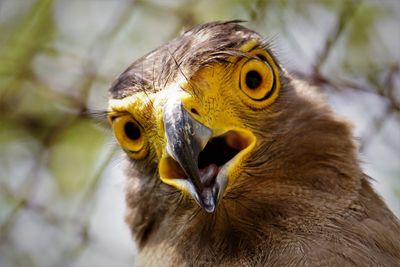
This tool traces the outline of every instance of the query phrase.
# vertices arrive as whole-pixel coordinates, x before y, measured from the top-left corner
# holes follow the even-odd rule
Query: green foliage
[[[95,173],[99,166],[101,152],[105,149],[104,144],[106,139],[103,131],[94,125],[93,122],[86,120],[77,120],[69,125],[57,138],[55,142],[51,147],[49,153],[49,166],[51,171],[54,175],[60,192],[68,194],[73,194],[79,192],[88,187],[94,178]]]
[[[42,0],[37,2],[16,24],[12,26],[11,34],[4,36],[6,40],[0,49],[0,96],[3,90],[17,90],[19,82],[30,77],[31,73],[31,67],[30,63],[32,59],[39,51],[43,49],[47,41],[49,41],[53,35],[54,29],[53,25],[52,12],[53,0]]]

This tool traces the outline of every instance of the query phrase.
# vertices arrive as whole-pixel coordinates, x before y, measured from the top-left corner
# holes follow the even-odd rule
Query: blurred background
[[[242,19],[247,21],[244,25],[256,30],[272,42],[278,57],[291,73],[318,86],[326,93],[333,108],[354,123],[354,134],[360,145],[361,158],[365,172],[375,179],[374,186],[395,213],[400,216],[400,0],[343,1],[227,0],[218,1],[174,0],[0,0],[0,266],[131,266],[135,256],[135,248],[124,222],[124,180],[121,170],[122,155],[112,138],[112,133],[87,115],[87,110],[105,110],[107,106],[107,91],[113,79],[138,57],[169,40],[191,25],[214,20]]]

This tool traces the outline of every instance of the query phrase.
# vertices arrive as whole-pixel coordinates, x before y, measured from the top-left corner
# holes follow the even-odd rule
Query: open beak
[[[159,168],[160,177],[162,181],[190,194],[203,209],[210,213],[214,212],[218,203],[227,187],[229,168],[235,160],[236,156],[248,147],[255,140],[239,131],[228,131],[224,134],[213,138],[213,130],[207,127],[192,117],[192,116],[184,107],[180,100],[173,101],[169,101],[165,104],[163,117],[165,132],[167,140],[166,149],[167,154],[161,158]]]

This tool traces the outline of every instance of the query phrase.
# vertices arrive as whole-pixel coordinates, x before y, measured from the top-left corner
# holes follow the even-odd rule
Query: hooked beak
[[[215,211],[217,205],[224,193],[228,183],[228,177],[229,169],[251,149],[255,143],[255,139],[253,135],[247,132],[236,130],[230,130],[219,136],[213,137],[213,131],[195,119],[184,107],[180,99],[172,101],[167,101],[164,107],[163,119],[165,132],[167,141],[166,148],[166,154],[161,158],[159,166],[160,179],[164,182],[190,194],[195,200],[206,212],[211,213]]]
[[[197,202],[202,207],[208,212],[214,212],[216,205],[216,198],[218,194],[218,187],[207,188],[205,179],[202,179],[198,168],[198,157],[212,135],[212,130],[194,119],[184,108],[180,101],[173,102],[167,102],[164,108],[164,127],[166,132],[167,142],[167,152],[179,165],[185,176],[188,179],[184,186]]]

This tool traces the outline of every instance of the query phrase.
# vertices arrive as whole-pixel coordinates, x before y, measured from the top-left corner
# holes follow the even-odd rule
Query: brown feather
[[[248,127],[262,137],[263,142],[245,163],[245,170],[224,197],[215,214],[204,213],[191,199],[183,197],[177,190],[160,182],[156,168],[136,172],[134,163],[128,161],[127,212],[126,221],[131,228],[139,249],[137,266],[347,266],[400,266],[400,222],[372,189],[368,178],[360,168],[357,146],[354,142],[350,125],[332,112],[316,89],[291,77],[285,70],[281,69],[282,90],[278,99],[267,111],[238,112]],[[162,89],[165,83],[172,82],[180,68],[188,77],[202,66],[226,59],[227,55],[238,54],[237,48],[246,41],[254,38],[263,41],[259,35],[233,22],[221,23],[211,23],[193,28],[176,39],[138,60],[117,79],[110,92],[112,98],[122,98],[140,90],[158,91]]]

